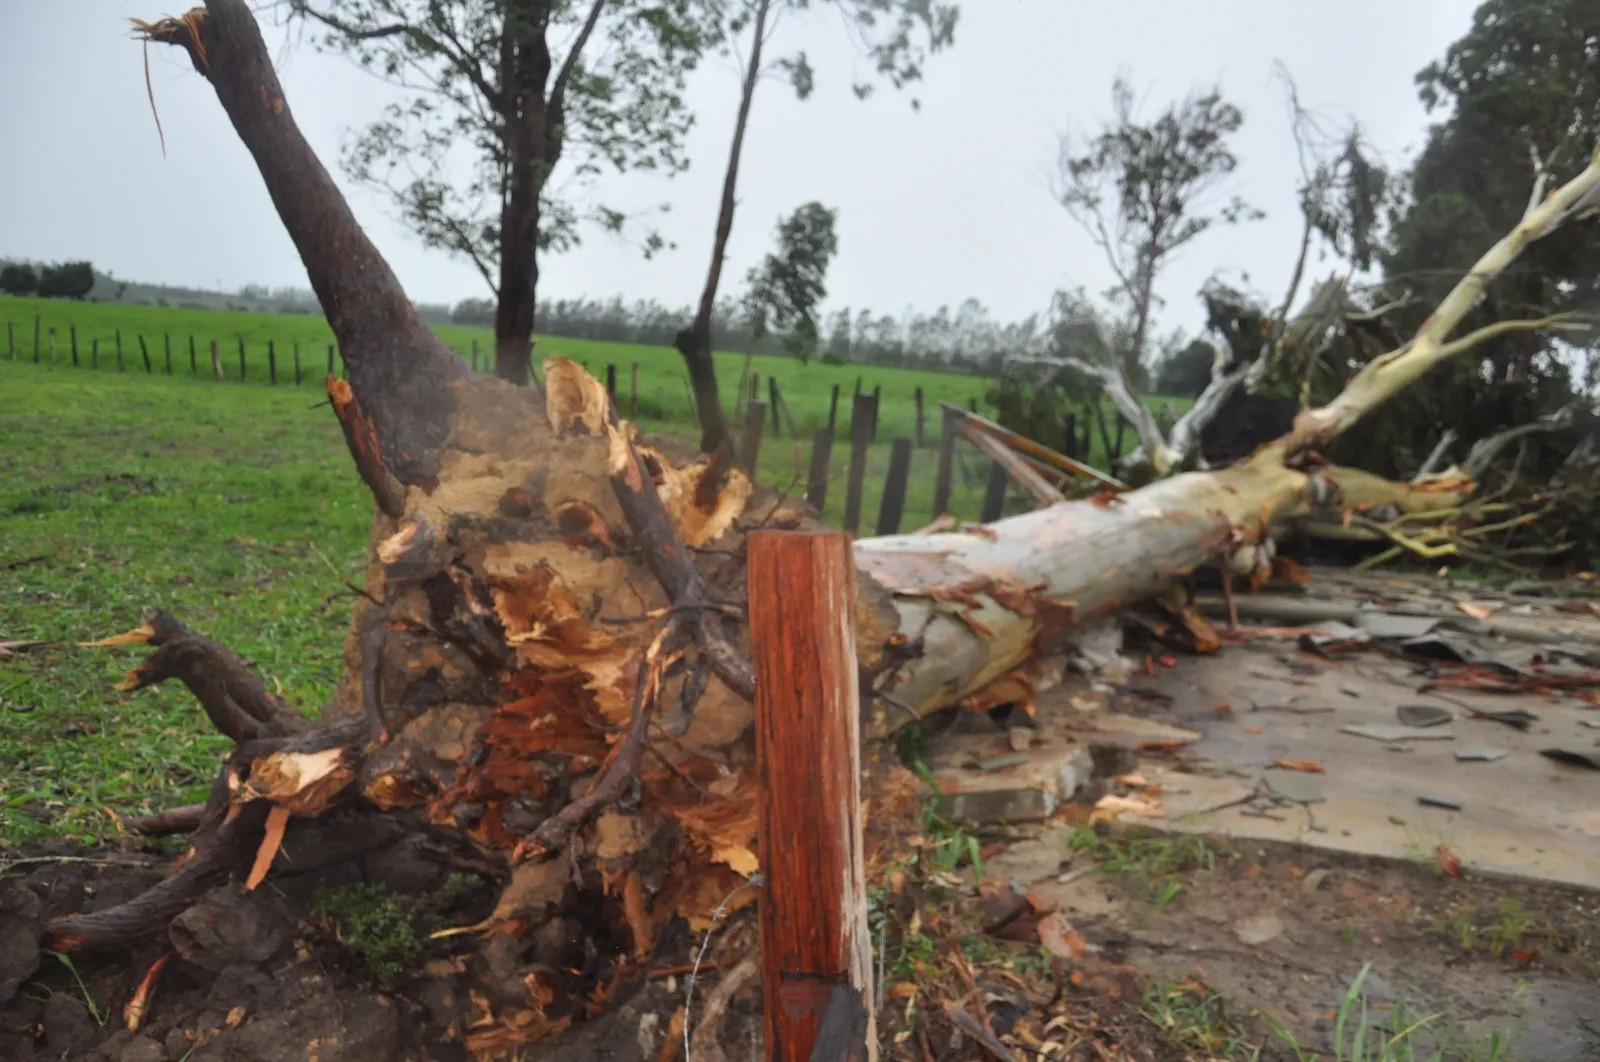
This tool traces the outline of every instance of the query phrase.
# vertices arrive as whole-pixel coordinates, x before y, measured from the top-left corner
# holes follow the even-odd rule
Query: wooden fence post
[[[827,425],[827,428],[831,435],[835,431],[836,425],[836,417],[840,394],[840,385],[834,384],[831,390],[831,394]]]
[[[740,465],[751,479],[755,478],[759,454],[765,422],[766,408],[762,402],[752,401],[747,404],[742,438],[739,449]]]
[[[898,533],[903,514],[913,446],[913,440],[903,437],[893,439],[889,468],[885,480],[882,501],[876,526],[876,534],[880,536],[891,535]]]
[[[980,518],[983,523],[989,523],[999,519],[1003,513],[1007,486],[1009,481],[1009,472],[998,462],[991,462],[986,487],[982,511]]]
[[[148,375],[152,372],[152,365],[145,338],[141,332],[138,337],[140,351],[143,363]]]
[[[212,370],[214,379],[220,381],[223,377],[223,371],[220,364],[219,347],[218,341],[213,337],[210,341],[209,348]]]
[[[172,349],[170,333],[164,333],[164,347],[165,375],[172,375]]]
[[[806,502],[820,513],[825,505],[829,480],[829,467],[833,434],[832,429],[819,429],[815,435],[811,454],[806,495]]]
[[[962,416],[959,410],[948,406],[941,406],[943,412],[932,517],[936,519],[949,512],[952,489],[953,463],[956,441],[960,434]]]
[[[917,448],[921,448],[925,445],[924,430],[924,395],[923,388],[919,386],[914,390],[915,414],[915,424],[914,443]]]
[[[115,344],[116,366],[118,372],[124,371],[123,346],[120,328],[115,330]]]
[[[56,338],[56,329],[52,326],[48,331],[49,360],[52,367],[56,364],[57,359]]]
[[[276,372],[275,339],[269,339],[268,346],[269,383],[276,386]]]
[[[871,429],[871,440],[875,443],[877,433],[878,421],[881,399],[881,385],[875,385],[872,392],[873,403]]]
[[[246,354],[246,341],[241,335],[238,340],[239,348],[239,363],[240,371],[239,380],[244,381],[247,375]]]
[[[757,683],[755,711],[759,859],[764,882],[759,908],[765,1050],[769,1062],[808,1062],[825,1038],[829,1062],[874,1062],[876,1056],[873,979],[860,796],[861,721],[853,612],[856,579],[850,537],[844,533],[760,531],[748,539],[748,580],[752,654]]]
[[[34,318],[33,346],[34,362],[37,363],[40,361],[41,348],[41,317],[37,313]]]
[[[851,448],[847,478],[844,514],[844,530],[853,534],[859,529],[863,486],[869,447],[875,414],[873,397],[869,394],[857,392],[853,397],[850,432]]]
[[[191,332],[188,338],[189,355],[191,364],[191,376],[196,378],[198,374],[197,353],[195,338]]]
[[[70,349],[72,364],[75,368],[79,365],[78,346],[76,324],[69,325]]]
[[[300,354],[300,347],[298,341],[295,341],[292,346],[294,381],[295,385],[299,386],[302,381],[301,363]]]
[[[629,420],[636,420],[638,413],[638,392],[640,363],[635,360],[631,366],[630,399],[630,405]]]
[[[91,339],[91,368],[98,369],[98,352],[99,340],[97,336]]]
[[[613,409],[617,408],[618,404],[617,389],[617,379],[616,364],[607,362],[605,373],[605,384]]]
[[[771,415],[771,423],[772,433],[775,438],[781,438],[780,407],[780,390],[775,376],[769,375],[768,379],[769,403]]]

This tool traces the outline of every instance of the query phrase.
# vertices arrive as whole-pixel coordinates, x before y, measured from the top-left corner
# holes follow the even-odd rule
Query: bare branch
[[[1460,354],[1494,337],[1512,332],[1547,330],[1573,332],[1587,332],[1594,328],[1594,322],[1575,314],[1561,313],[1537,319],[1517,319],[1496,322],[1478,329],[1460,338],[1438,347],[1435,356],[1441,359]]]
[[[1508,444],[1531,435],[1557,431],[1570,426],[1574,419],[1576,411],[1574,405],[1569,405],[1529,423],[1518,425],[1475,442],[1459,471],[1469,479],[1478,480]]]
[[[355,42],[380,40],[403,35],[420,47],[445,57],[455,69],[467,78],[496,112],[502,111],[504,106],[500,92],[488,82],[476,57],[451,35],[442,37],[410,23],[401,22],[364,29],[351,24],[333,15],[313,8],[306,0],[292,0],[291,5],[293,12],[312,19]]]
[[[1416,473],[1416,477],[1428,476],[1439,470],[1447,456],[1449,450],[1458,439],[1457,433],[1452,429],[1447,429],[1441,436],[1435,446]]]
[[[550,96],[550,113],[561,114],[564,106],[566,90],[576,69],[580,58],[598,23],[605,4],[605,0],[595,0],[583,25],[572,44],[564,61],[552,85]]]

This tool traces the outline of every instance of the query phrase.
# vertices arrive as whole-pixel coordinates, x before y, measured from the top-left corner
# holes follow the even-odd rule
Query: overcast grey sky
[[[757,93],[727,276],[737,279],[768,248],[777,216],[813,198],[840,210],[840,253],[829,278],[830,304],[892,313],[978,297],[1004,320],[1046,308],[1053,289],[1081,284],[1097,294],[1110,280],[1099,253],[1049,196],[1046,176],[1061,130],[1090,128],[1108,113],[1111,80],[1124,71],[1151,109],[1213,80],[1245,111],[1237,190],[1269,214],[1262,222],[1201,237],[1163,277],[1164,328],[1199,326],[1195,290],[1214,269],[1243,270],[1256,287],[1277,293],[1287,278],[1300,228],[1293,197],[1297,166],[1275,60],[1289,67],[1305,104],[1359,120],[1382,156],[1399,163],[1420,148],[1427,122],[1412,77],[1470,25],[1472,0],[965,0],[955,49],[929,63],[917,114],[905,96],[885,91],[862,103],[848,89],[860,59],[834,17],[787,23],[775,50],[807,49],[818,69],[818,91],[804,104],[776,81]],[[163,158],[145,89],[141,46],[130,38],[127,19],[173,13],[149,0],[0,0],[8,18],[0,46],[0,123],[8,161],[0,173],[0,255],[45,259],[87,258],[122,278],[229,289],[246,284],[305,285],[305,274],[253,167],[211,91],[174,49],[150,49],[151,80],[168,148]],[[696,73],[688,99],[700,117],[689,145],[693,167],[672,181],[643,177],[605,180],[596,192],[607,202],[633,210],[670,200],[665,232],[679,247],[649,262],[616,238],[590,232],[580,249],[545,261],[541,297],[622,295],[688,305],[702,283],[736,98],[737,74],[729,61],[711,59]],[[473,269],[410,238],[375,194],[350,187],[336,165],[341,137],[375,115],[394,92],[341,59],[289,41],[270,24],[265,30],[297,120],[414,299],[438,302],[488,294]]]

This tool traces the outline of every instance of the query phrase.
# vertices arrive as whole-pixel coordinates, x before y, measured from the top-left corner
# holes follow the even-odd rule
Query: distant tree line
[[[815,344],[815,355],[829,365],[848,362],[924,368],[980,374],[996,372],[1002,360],[1030,347],[1045,331],[1040,314],[1009,323],[997,320],[978,299],[968,299],[955,308],[943,306],[930,313],[908,309],[898,316],[844,307],[823,318]],[[654,300],[627,301],[615,296],[609,300],[578,298],[541,303],[538,314],[540,334],[590,340],[671,346],[685,319],[694,315],[691,307],[671,307]],[[783,329],[762,328],[743,298],[718,299],[712,317],[713,348],[717,350],[744,353],[804,353],[804,347]],[[491,327],[495,306],[487,299],[467,299],[455,304],[449,319],[459,325]]]
[[[88,296],[95,284],[95,275],[91,262],[77,261],[35,267],[32,263],[9,263],[0,268],[0,292],[11,295],[82,300]]]

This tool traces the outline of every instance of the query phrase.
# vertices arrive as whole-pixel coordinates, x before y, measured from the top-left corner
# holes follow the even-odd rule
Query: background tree
[[[45,297],[81,300],[87,297],[94,286],[95,279],[92,263],[85,261],[78,261],[44,266],[40,271],[36,293]]]
[[[1154,388],[1157,394],[1177,396],[1196,396],[1211,382],[1217,349],[1204,339],[1196,338],[1165,356],[1154,368]]]
[[[0,268],[0,291],[10,295],[23,296],[34,294],[37,290],[39,279],[34,267],[27,263],[12,263]]]
[[[1112,86],[1113,117],[1091,136],[1062,135],[1053,191],[1058,201],[1103,251],[1117,281],[1109,294],[1122,311],[1125,321],[1116,361],[1124,375],[1137,377],[1142,371],[1153,314],[1159,303],[1154,286],[1163,267],[1177,251],[1217,224],[1233,225],[1265,216],[1235,196],[1221,197],[1224,186],[1238,165],[1227,140],[1244,122],[1241,109],[1223,100],[1218,89],[1192,94],[1147,122],[1137,115],[1132,87],[1120,76]]]
[[[804,51],[766,64],[764,58],[774,31],[786,13],[811,7],[811,0],[712,0],[727,30],[722,38],[736,49],[739,38],[748,31],[747,55],[741,84],[739,104],[723,183],[706,282],[692,322],[675,336],[674,343],[684,357],[695,396],[702,431],[701,448],[709,453],[731,444],[717,386],[712,354],[713,318],[734,215],[741,156],[756,88],[764,73],[776,71],[788,79],[800,100],[810,97],[815,77]],[[824,0],[816,6],[834,6],[864,41],[877,73],[897,89],[920,78],[925,57],[952,43],[959,10],[956,5],[925,0]],[[854,90],[863,99],[873,91],[871,83],[858,83]]]
[[[1408,175],[1384,261],[1383,301],[1400,304],[1381,321],[1385,335],[1405,335],[1421,323],[1432,300],[1475,262],[1476,249],[1519,219],[1533,200],[1583,168],[1600,134],[1600,54],[1592,44],[1600,35],[1600,7],[1586,0],[1490,0],[1477,9],[1470,29],[1416,76],[1421,101],[1441,117]],[[1566,405],[1594,382],[1593,340],[1561,339],[1526,329],[1492,339],[1440,369],[1381,412],[1359,440],[1347,440],[1339,453],[1385,473],[1415,467],[1447,430],[1467,439],[1534,420]],[[1600,295],[1600,250],[1591,220],[1566,227],[1534,245],[1516,267],[1497,279],[1463,325],[1471,329],[1505,317],[1529,318],[1564,311],[1593,311]],[[1544,475],[1566,458],[1572,438],[1548,436],[1531,439],[1522,470],[1530,479]]]
[[[698,0],[290,0],[292,11],[323,29],[320,42],[408,90],[406,102],[393,104],[348,146],[343,161],[352,178],[385,191],[424,243],[470,260],[495,295],[496,372],[518,384],[528,381],[540,254],[575,244],[585,217],[618,231],[627,219],[606,206],[584,211],[570,198],[557,198],[551,178],[563,160],[580,183],[605,168],[682,170],[682,141],[692,121],[681,97],[685,81],[717,27]],[[660,246],[659,235],[646,239],[647,250]]]
[[[825,275],[838,246],[835,232],[836,212],[813,201],[796,209],[788,218],[781,219],[777,227],[777,248],[749,271],[745,303],[757,338],[771,330],[783,334],[785,350],[805,361],[815,352],[820,334],[816,311],[826,296]]]

